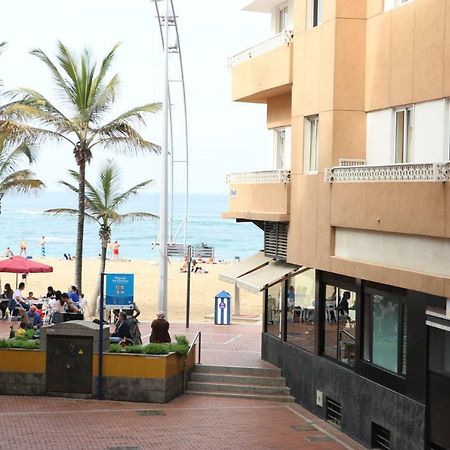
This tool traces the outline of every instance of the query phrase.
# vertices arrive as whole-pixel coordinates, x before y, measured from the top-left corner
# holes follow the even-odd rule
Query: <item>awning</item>
[[[267,287],[274,285],[282,279],[288,276],[293,276],[302,271],[303,267],[290,264],[280,261],[275,261],[257,270],[247,274],[237,279],[237,287],[241,288],[249,292],[258,293]]]
[[[231,264],[227,266],[225,270],[219,274],[219,279],[226,282],[234,284],[238,278],[250,273],[268,264],[272,259],[265,257],[263,252],[258,252],[257,254],[250,257],[238,263]]]

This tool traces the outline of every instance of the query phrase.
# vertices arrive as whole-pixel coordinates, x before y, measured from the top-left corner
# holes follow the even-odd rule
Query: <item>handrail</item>
[[[196,343],[198,343],[198,364],[202,363],[201,362],[201,331],[199,330],[196,334],[189,347],[186,355],[184,360],[183,381],[183,393],[186,389],[187,381],[187,377],[186,362],[193,350],[195,353]],[[195,361],[195,355],[194,357],[194,363]]]
[[[286,169],[276,169],[274,170],[257,171],[249,172],[239,172],[235,173],[227,174],[226,179],[227,184],[257,184],[280,183],[290,183],[291,179],[291,171]]]
[[[339,338],[339,342],[340,342],[342,338],[341,339],[341,334],[343,333],[345,334],[353,340],[356,341],[356,337],[355,337],[345,330],[340,330],[339,333],[340,334]]]

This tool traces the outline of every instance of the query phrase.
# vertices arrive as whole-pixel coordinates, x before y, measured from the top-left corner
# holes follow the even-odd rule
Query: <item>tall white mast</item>
[[[165,0],[164,37],[164,61],[163,65],[164,69],[163,83],[164,87],[163,106],[163,139],[161,161],[161,176],[160,199],[160,241],[159,245],[160,255],[160,273],[158,309],[168,314],[167,304],[168,282],[168,258],[167,254],[168,232],[168,200],[169,174],[168,170],[169,148],[169,110],[170,106],[169,101],[169,62],[168,58],[169,18],[169,0]]]

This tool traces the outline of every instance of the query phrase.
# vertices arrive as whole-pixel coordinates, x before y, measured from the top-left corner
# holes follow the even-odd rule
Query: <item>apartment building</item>
[[[243,10],[271,14],[272,24],[267,40],[230,58],[233,101],[267,104],[267,122],[260,125],[272,131],[272,166],[263,172],[229,174],[229,207],[222,216],[239,221],[249,221],[264,230],[264,251],[221,275],[238,288],[263,293],[264,303],[262,358],[282,368],[297,402],[330,421],[368,447],[388,449],[450,449],[450,280],[450,0],[253,0]],[[261,149],[261,158],[266,158],[265,149]]]

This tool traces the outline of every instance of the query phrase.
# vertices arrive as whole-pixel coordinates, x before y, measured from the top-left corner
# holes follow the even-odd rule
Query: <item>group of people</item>
[[[111,335],[110,339],[112,343],[118,343],[122,345],[138,344],[142,344],[142,341],[137,319],[140,313],[138,308],[135,303],[132,308],[121,310],[113,310],[115,318],[115,330]],[[151,343],[171,343],[171,338],[169,332],[169,323],[165,318],[165,313],[161,311],[157,313],[157,318],[152,322],[150,340]]]
[[[208,271],[203,268],[200,264],[201,263],[205,263],[205,261],[203,260],[192,259],[191,264],[191,272],[194,273],[208,273]],[[185,256],[183,264],[180,268],[180,272],[183,273],[187,273],[189,269],[189,264],[187,256],[186,258]]]
[[[26,259],[27,255],[28,244],[25,240],[21,240],[19,244],[19,256],[25,257]],[[45,258],[46,256],[46,241],[45,236],[42,236],[42,237],[39,242],[40,247],[41,251],[41,257]],[[5,249],[4,253],[4,257],[9,258],[11,258],[15,255],[9,246]]]

